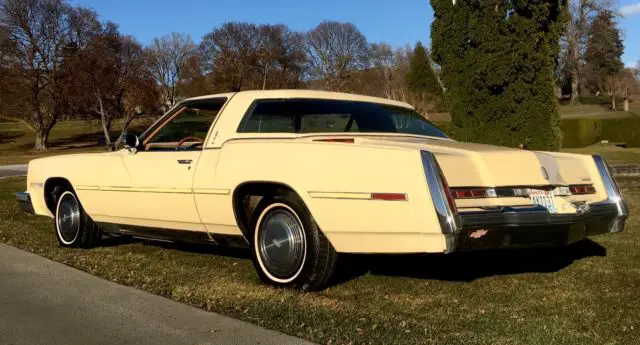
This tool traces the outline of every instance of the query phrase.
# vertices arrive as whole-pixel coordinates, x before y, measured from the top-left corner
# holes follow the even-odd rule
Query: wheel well
[[[58,177],[56,177],[47,179],[44,185],[44,192],[45,202],[47,207],[52,214],[55,214],[55,210],[57,203],[58,197],[63,193],[61,192],[69,190],[73,191],[73,188],[71,184],[67,179]]]
[[[281,183],[273,182],[248,182],[240,185],[236,188],[233,194],[233,209],[236,221],[245,238],[250,242],[252,235],[251,220],[258,205],[263,198],[289,192],[299,196],[290,186]]]

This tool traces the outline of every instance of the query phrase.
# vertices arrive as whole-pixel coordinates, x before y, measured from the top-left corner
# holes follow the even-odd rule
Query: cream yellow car
[[[62,247],[96,247],[104,233],[164,240],[246,245],[252,249],[255,268],[261,279],[268,284],[311,290],[324,288],[334,271],[339,253],[450,253],[458,251],[491,248],[564,245],[594,234],[622,231],[629,212],[607,165],[599,156],[534,151],[460,142],[451,139],[405,103],[359,95],[313,91],[278,90],[237,92],[186,99],[138,136],[129,133],[121,138],[122,148],[117,152],[77,154],[36,159],[28,164],[27,191],[16,196],[23,210],[53,218],[56,236]]]

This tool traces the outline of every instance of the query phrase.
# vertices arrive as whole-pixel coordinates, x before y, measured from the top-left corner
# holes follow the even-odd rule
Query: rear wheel
[[[303,290],[318,290],[324,288],[328,283],[336,266],[337,254],[327,239],[322,233],[304,204],[295,193],[286,191],[272,197],[266,197],[258,204],[253,225],[253,260],[256,270],[262,281],[270,285],[295,288]]]
[[[82,207],[76,196],[72,191],[66,190],[61,193],[57,200],[54,224],[57,239],[60,245],[64,247],[77,247],[88,248],[95,247],[99,242],[103,233],[86,213]]]

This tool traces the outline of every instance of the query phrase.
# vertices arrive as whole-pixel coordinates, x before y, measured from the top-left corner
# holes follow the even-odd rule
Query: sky
[[[155,37],[164,35],[174,31],[191,35],[194,41],[199,42],[202,36],[226,21],[242,21],[263,24],[286,24],[291,28],[298,31],[310,30],[323,20],[349,21],[355,24],[370,42],[386,42],[395,47],[400,47],[420,41],[429,44],[429,27],[433,19],[433,13],[428,0],[328,0],[317,1],[311,0],[190,0],[71,0],[72,3],[92,8],[98,12],[102,20],[109,20],[119,24],[121,32],[135,36],[141,43],[147,44]],[[619,0],[620,10],[624,17],[619,20],[625,43],[624,63],[629,66],[635,66],[640,60],[640,0]]]

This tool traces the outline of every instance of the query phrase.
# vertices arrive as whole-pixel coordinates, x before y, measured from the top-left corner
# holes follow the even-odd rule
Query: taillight
[[[436,164],[439,174],[439,178],[443,188],[443,192],[445,195],[450,209],[452,213],[458,212],[457,211],[457,207],[454,200],[452,195],[451,190],[436,160]]]
[[[470,199],[489,198],[496,197],[495,189],[471,188],[456,188],[452,190],[452,194],[455,199]]]
[[[421,151],[421,157],[427,185],[436,213],[442,231],[445,237],[446,246],[445,252],[450,252],[455,249],[456,241],[455,233],[460,229],[460,217],[457,213],[457,208],[446,179],[434,155],[427,151]]]
[[[590,185],[576,185],[572,186],[569,186],[569,189],[572,195],[574,195],[595,194],[596,191],[594,187]]]

